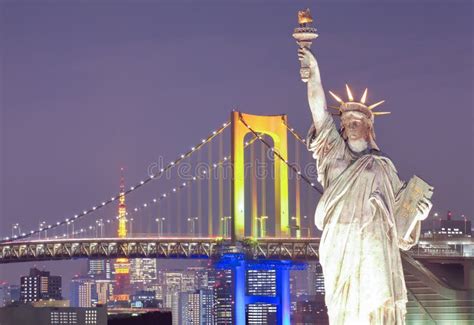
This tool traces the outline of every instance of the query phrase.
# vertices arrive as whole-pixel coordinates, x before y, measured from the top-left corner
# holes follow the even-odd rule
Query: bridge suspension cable
[[[239,118],[240,120],[250,131],[256,137],[263,143],[264,143],[266,147],[270,149],[274,155],[275,155],[281,160],[293,171],[315,190],[319,192],[321,194],[323,194],[323,190],[316,186],[316,184],[309,179],[309,178],[302,174],[302,173],[299,169],[288,162],[288,160],[284,159],[278,151],[272,146],[260,135],[254,130],[251,127],[245,120],[242,115],[243,114],[239,114]],[[293,131],[291,131],[296,137],[297,133],[293,130]]]
[[[230,125],[230,121],[227,121],[218,129],[214,131],[195,146],[191,147],[185,154],[181,154],[178,158],[170,162],[169,164],[162,168],[157,172],[150,175],[146,178],[128,189],[124,193],[125,196],[135,191],[174,167],[212,140],[219,134],[225,130]],[[4,237],[4,239],[0,240],[0,243],[19,240],[28,238],[45,230],[50,230],[72,223],[101,209],[115,201],[118,200],[121,194],[119,193],[107,200],[103,201],[99,204],[95,205],[90,208],[63,220],[46,226],[44,228],[40,228],[24,233],[10,237]]]
[[[209,175],[212,170],[217,168],[225,163],[230,160],[230,155],[224,156],[223,160],[216,162],[212,163],[209,167],[208,171],[204,171],[200,174],[196,174],[189,180],[178,185],[170,190],[166,192],[161,194],[160,196],[138,206],[137,206],[131,210],[135,212],[138,212],[154,204],[159,204],[163,200],[169,197],[170,195],[175,194],[182,190],[184,188],[196,181],[205,179]],[[244,148],[246,148],[255,142],[259,138],[255,137],[250,140],[246,142]]]

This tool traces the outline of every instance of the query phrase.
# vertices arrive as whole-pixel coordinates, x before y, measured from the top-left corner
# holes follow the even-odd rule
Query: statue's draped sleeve
[[[313,158],[316,159],[316,163],[318,175],[318,181],[324,188],[328,187],[332,177],[329,172],[329,168],[332,161],[342,157],[344,154],[345,143],[338,131],[333,120],[332,116],[328,114],[321,126],[320,130],[317,131],[313,123],[308,132],[306,141],[308,150],[312,152]]]

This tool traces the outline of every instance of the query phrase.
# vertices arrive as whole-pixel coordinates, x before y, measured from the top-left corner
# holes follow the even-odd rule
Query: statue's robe
[[[331,325],[348,324],[404,324],[407,296],[399,248],[408,249],[418,241],[420,230],[419,221],[408,240],[399,239],[394,220],[397,200],[403,185],[391,160],[376,150],[370,148],[360,153],[353,152],[337,130],[332,117],[328,115],[317,135],[313,125],[308,135],[308,148],[317,162],[318,180],[325,190],[318,204],[315,215],[315,224],[322,232],[319,251],[325,282],[325,298]]]

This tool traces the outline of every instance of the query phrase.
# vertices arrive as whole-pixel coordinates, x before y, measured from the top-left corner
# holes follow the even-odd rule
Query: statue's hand
[[[417,219],[421,221],[426,219],[428,216],[433,204],[430,200],[426,198],[423,198],[418,202],[417,207]]]
[[[317,63],[315,58],[313,54],[309,49],[304,47],[300,47],[298,50],[298,57],[302,64],[301,65],[312,69],[316,67]]]

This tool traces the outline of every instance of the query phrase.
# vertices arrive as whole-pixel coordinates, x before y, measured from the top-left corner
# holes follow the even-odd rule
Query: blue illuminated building
[[[300,269],[304,269],[307,265],[298,262],[281,260],[246,260],[244,254],[238,253],[229,253],[222,256],[215,266],[218,269],[232,270],[233,289],[232,291],[233,307],[232,324],[238,325],[253,324],[265,324],[290,325],[290,293],[289,278],[290,270]]]

